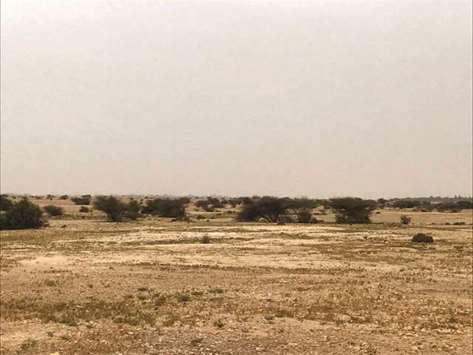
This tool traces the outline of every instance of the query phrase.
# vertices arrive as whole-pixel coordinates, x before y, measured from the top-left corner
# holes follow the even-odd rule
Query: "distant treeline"
[[[316,215],[323,215],[330,211],[334,213],[337,223],[369,223],[371,214],[374,210],[387,208],[425,212],[435,211],[442,212],[458,212],[462,210],[473,208],[473,200],[469,198],[454,198],[439,200],[424,198],[382,199],[374,200],[351,197],[324,199],[296,198],[267,196],[235,197],[231,198],[215,197],[192,198],[186,197],[175,198],[167,197],[139,197],[94,196],[90,195],[72,196],[63,195],[58,197],[61,201],[70,199],[74,204],[82,206],[78,212],[87,213],[93,209],[104,212],[109,220],[115,222],[120,222],[124,220],[134,220],[147,216],[155,216],[189,221],[188,210],[191,204],[194,210],[201,211],[196,218],[200,219],[205,218],[204,213],[224,210],[228,213],[235,214],[236,221],[247,222],[261,221],[273,223],[318,223]],[[26,197],[20,197],[5,195],[0,195],[0,229],[14,229],[39,228],[45,224],[44,212],[51,217],[57,217],[62,216],[64,212],[63,208],[50,204],[42,208],[33,203]],[[407,224],[410,219],[404,215],[400,223]],[[47,195],[46,199],[53,200],[55,196]],[[89,209],[86,205],[93,205]]]

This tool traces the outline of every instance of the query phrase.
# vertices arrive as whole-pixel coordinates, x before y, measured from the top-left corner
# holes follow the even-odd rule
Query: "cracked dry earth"
[[[297,225],[241,224],[222,219],[213,219],[207,222],[184,223],[153,219],[116,224],[93,220],[68,219],[51,221],[51,227],[32,231],[9,231],[1,233],[1,354],[8,354],[470,354],[472,350],[472,243],[471,214],[465,214],[467,225],[453,226],[424,224],[405,227],[388,224],[349,226],[331,224]],[[417,232],[432,233],[436,242],[430,245],[414,245],[409,239]]]

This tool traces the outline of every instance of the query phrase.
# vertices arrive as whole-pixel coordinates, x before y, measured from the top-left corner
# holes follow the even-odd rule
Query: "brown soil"
[[[404,227],[392,223],[399,221],[400,211],[384,211],[373,218],[377,224],[357,226],[327,224],[299,225],[241,224],[224,217],[190,223],[153,219],[118,224],[102,222],[100,215],[87,215],[83,220],[78,213],[50,221],[50,227],[39,230],[1,232],[1,354],[471,354],[472,347],[472,213],[412,213],[414,226]],[[420,232],[433,235],[435,243],[427,245],[411,244],[412,235]],[[466,226],[445,225],[446,221],[465,221]],[[203,236],[211,238],[209,243],[202,243]],[[320,216],[328,222],[332,216]],[[79,206],[70,206],[72,212]]]

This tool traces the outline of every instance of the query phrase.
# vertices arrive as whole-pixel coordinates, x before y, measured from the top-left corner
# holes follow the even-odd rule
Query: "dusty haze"
[[[198,1],[2,0],[1,157],[1,192],[60,193],[135,193],[244,195],[249,194],[301,195],[327,197],[336,195],[385,196],[472,194],[472,163],[471,1]]]

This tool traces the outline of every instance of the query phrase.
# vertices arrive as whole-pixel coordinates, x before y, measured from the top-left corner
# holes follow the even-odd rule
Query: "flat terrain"
[[[80,218],[75,206],[70,206],[67,217],[50,220],[50,226],[39,230],[1,231],[1,354],[472,354],[472,211],[459,213],[428,213],[385,210],[373,215],[374,224],[354,226],[333,224],[333,215],[319,216],[324,223],[308,225],[245,224],[233,222],[226,213],[209,215],[189,223],[150,218],[131,223],[107,223],[100,215],[88,214]],[[429,245],[414,244],[409,241],[417,231],[433,235],[435,242]],[[413,217],[413,225],[407,227],[397,224],[402,213]],[[466,225],[445,225],[463,221]]]

